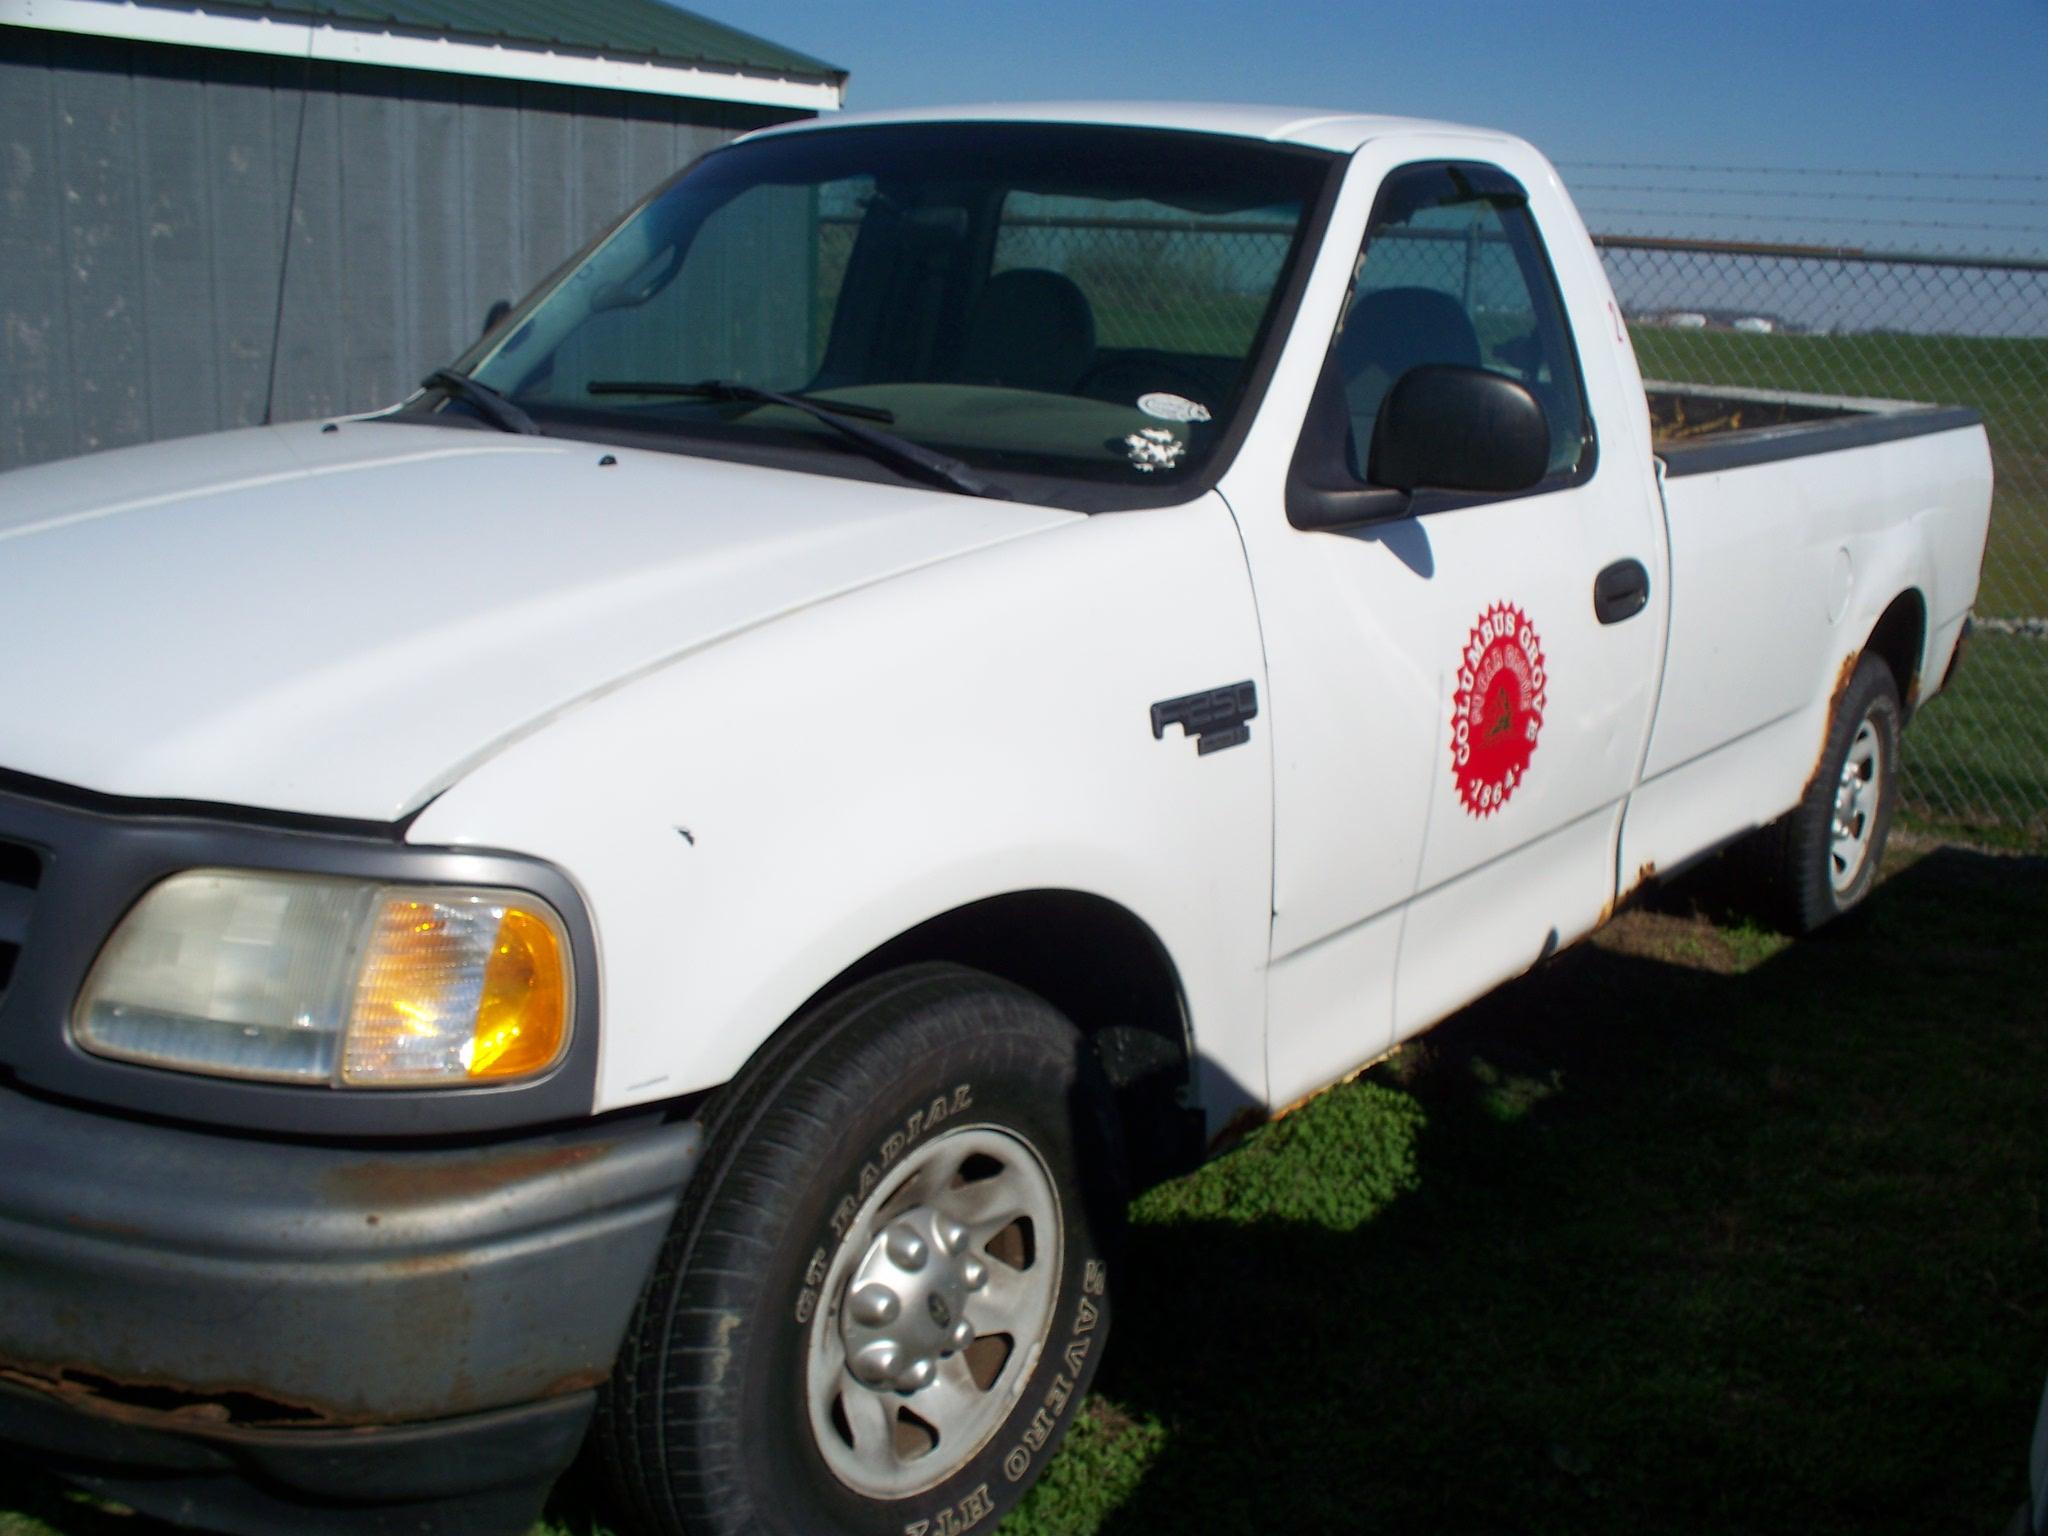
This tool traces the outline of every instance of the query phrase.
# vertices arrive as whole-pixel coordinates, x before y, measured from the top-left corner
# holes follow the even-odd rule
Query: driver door
[[[1268,1059],[1272,1100],[1283,1103],[1330,1081],[1594,926],[1615,894],[1615,840],[1648,725],[1661,635],[1647,608],[1611,623],[1596,614],[1595,580],[1626,561],[1655,568],[1657,503],[1625,453],[1603,466],[1595,417],[1554,273],[1522,185],[1496,165],[1443,160],[1397,167],[1382,182],[1317,398],[1350,428],[1316,434],[1345,444],[1346,463],[1321,466],[1324,484],[1346,475],[1363,485],[1381,400],[1409,368],[1448,363],[1500,372],[1525,385],[1544,408],[1552,449],[1547,475],[1514,495],[1416,491],[1402,516],[1342,532],[1271,531],[1247,540],[1268,644],[1276,777],[1274,943]]]

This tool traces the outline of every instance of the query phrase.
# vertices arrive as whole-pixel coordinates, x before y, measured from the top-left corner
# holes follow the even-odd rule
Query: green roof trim
[[[384,28],[471,41],[568,50],[613,57],[843,84],[848,72],[824,61],[659,0],[294,0],[241,0],[205,9],[356,29]]]

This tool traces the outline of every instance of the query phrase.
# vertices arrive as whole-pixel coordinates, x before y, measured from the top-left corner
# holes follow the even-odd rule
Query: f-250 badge
[[[1540,734],[1547,697],[1547,680],[1541,641],[1526,615],[1513,604],[1495,603],[1483,611],[1460,654],[1453,708],[1451,748],[1454,779],[1465,810],[1475,817],[1486,817],[1503,807],[1526,777]]]

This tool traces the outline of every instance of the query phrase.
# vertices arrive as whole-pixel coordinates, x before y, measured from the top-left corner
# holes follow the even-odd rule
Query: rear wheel
[[[708,1126],[707,1152],[638,1311],[600,1409],[597,1437],[609,1480],[632,1525],[646,1533],[961,1531],[996,1520],[1030,1485],[1058,1442],[1098,1364],[1109,1322],[1108,1265],[1122,1213],[1121,1158],[1110,1088],[1081,1033],[1040,999],[984,975],[926,965],[890,974],[843,994],[790,1034],[726,1094]]]
[[[1757,834],[1743,851],[1765,913],[1791,932],[1805,934],[1859,906],[1874,887],[1897,796],[1902,714],[1897,687],[1887,663],[1868,654],[1860,660],[1836,709],[1819,766],[1799,806],[1781,821]]]

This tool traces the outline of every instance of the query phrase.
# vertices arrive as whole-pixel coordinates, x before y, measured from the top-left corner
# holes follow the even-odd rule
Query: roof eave
[[[587,53],[509,41],[437,36],[385,29],[136,4],[126,0],[0,0],[0,23],[47,30],[235,52],[631,92],[800,111],[829,112],[842,107],[847,76],[841,71],[822,78],[644,57]]]

